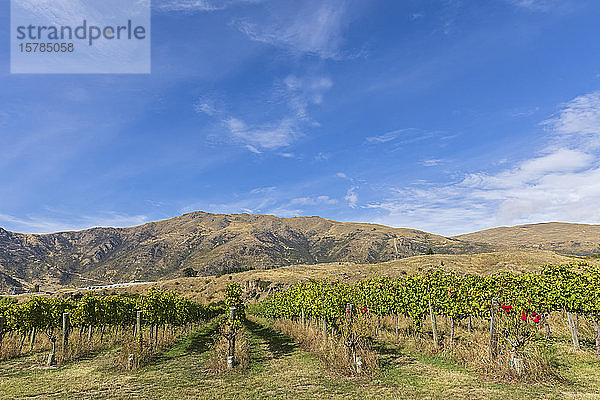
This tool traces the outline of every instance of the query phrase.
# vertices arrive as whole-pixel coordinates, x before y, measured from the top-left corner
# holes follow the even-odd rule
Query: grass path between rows
[[[216,326],[213,322],[185,338],[165,352],[150,365],[133,372],[116,371],[112,365],[118,349],[108,350],[55,369],[43,369],[34,366],[37,361],[31,356],[0,363],[0,399],[211,399],[453,399],[523,399],[564,398],[564,392],[541,387],[513,386],[486,382],[478,378],[476,374],[440,358],[402,354],[391,344],[380,344],[383,368],[381,374],[375,378],[350,378],[338,376],[323,369],[317,359],[303,350],[291,339],[252,319],[246,325],[251,351],[248,370],[218,376],[210,374],[205,367]],[[568,398],[599,398],[581,393],[572,393]]]

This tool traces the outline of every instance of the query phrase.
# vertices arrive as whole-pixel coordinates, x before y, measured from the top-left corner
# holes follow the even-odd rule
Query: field
[[[375,376],[366,378],[346,377],[326,370],[313,355],[303,350],[291,338],[272,330],[264,320],[254,320],[246,324],[250,347],[250,362],[247,370],[218,375],[205,368],[210,355],[215,325],[209,323],[161,353],[151,364],[136,371],[117,371],[113,365],[119,349],[114,347],[58,368],[40,367],[40,354],[33,354],[0,363],[0,399],[42,398],[47,399],[76,398],[113,399],[144,398],[161,399],[262,399],[279,398],[312,399],[316,398],[375,399],[506,399],[592,399],[600,397],[600,383],[599,362],[588,352],[576,352],[569,349],[566,336],[560,339],[558,359],[565,373],[565,382],[550,385],[503,382],[481,376],[475,371],[462,367],[445,354],[432,355],[388,343],[379,349],[382,371]]]
[[[297,265],[268,269],[260,269],[217,276],[171,279],[143,285],[112,289],[103,289],[94,291],[106,294],[111,293],[144,293],[152,287],[180,292],[195,300],[206,302],[217,301],[223,297],[223,290],[228,283],[233,281],[245,286],[254,282],[260,286],[255,288],[255,296],[250,300],[254,301],[265,298],[270,288],[279,289],[310,279],[330,279],[350,283],[362,279],[378,276],[396,277],[405,274],[416,273],[441,264],[446,269],[467,273],[474,273],[489,275],[496,272],[507,271],[521,272],[528,271],[539,271],[543,265],[567,263],[582,260],[578,258],[560,255],[550,251],[538,250],[512,250],[506,251],[466,255],[429,255],[415,256],[382,263],[368,264],[358,264],[346,262],[324,263],[308,265]],[[58,294],[71,295],[77,292],[88,292],[71,289],[61,289]],[[600,259],[587,259],[588,263],[600,263]]]

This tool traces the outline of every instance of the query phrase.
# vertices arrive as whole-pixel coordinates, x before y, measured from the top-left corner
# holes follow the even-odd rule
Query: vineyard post
[[[430,316],[432,327],[434,346],[436,350],[439,348],[438,332],[437,327],[436,317],[434,313],[433,308],[431,301],[431,299],[429,299],[429,306]]]
[[[449,337],[450,344],[450,348],[453,349],[454,345],[454,341],[455,325],[455,321],[453,316],[450,316],[450,339]]]
[[[397,312],[395,315],[395,333],[397,337],[399,333],[399,315]]]
[[[596,347],[596,354],[599,358],[600,356],[600,324],[597,317],[593,315],[591,318],[593,322],[596,332],[596,337],[595,341]],[[1,337],[1,332],[0,334],[0,339]]]
[[[232,329],[229,333],[228,340],[228,345],[227,366],[228,369],[232,369],[234,365],[235,359],[235,333]],[[229,322],[231,328],[234,323],[235,319],[236,307],[232,305],[229,309]]]
[[[135,336],[137,336],[139,340],[140,350],[141,351],[143,347],[142,331],[141,330],[142,321],[143,313],[141,309],[138,309],[136,315],[136,323]]]
[[[3,339],[4,331],[5,317],[1,315],[0,316],[0,349],[1,347],[2,341]]]
[[[30,340],[30,348],[32,351],[34,346],[36,335],[36,327],[33,327],[31,331]]]
[[[574,348],[579,350],[580,349],[580,345],[578,337],[577,327],[576,327],[573,315],[573,313],[567,311],[566,313],[572,339],[573,346]]]
[[[468,332],[471,333],[473,332],[472,323],[472,318],[470,314],[468,317]]]
[[[324,339],[327,340],[328,336],[328,325],[327,320],[324,316],[322,319],[322,330]]]
[[[305,315],[305,311],[303,307],[301,310],[301,321],[302,327],[305,327],[306,325]]]
[[[497,344],[498,340],[497,333],[497,328],[495,308],[497,300],[493,298],[490,310],[490,319],[489,342],[489,347],[488,351],[490,360],[495,360],[497,356]]]
[[[70,330],[70,321],[69,314],[70,313],[66,312],[62,314],[62,340],[63,356],[65,356],[67,352],[68,345],[68,341]]]

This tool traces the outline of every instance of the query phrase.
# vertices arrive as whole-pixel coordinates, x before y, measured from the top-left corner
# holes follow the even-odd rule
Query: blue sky
[[[594,0],[442,0],[368,1],[152,0],[152,73],[148,75],[11,75],[9,53],[9,4],[0,2],[0,35],[7,39],[0,42],[0,226],[12,231],[39,233],[99,226],[129,226],[197,210],[222,213],[262,213],[286,217],[315,215],[343,221],[373,222],[449,235],[503,225],[551,221],[600,223],[600,3]]]

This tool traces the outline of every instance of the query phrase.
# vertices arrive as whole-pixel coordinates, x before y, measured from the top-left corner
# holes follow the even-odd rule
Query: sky
[[[0,111],[0,228],[23,233],[44,233],[100,226],[131,226],[192,212],[271,214],[282,217],[317,216],[348,222],[370,222],[452,235],[499,226],[555,221],[600,224],[600,2],[593,0],[409,0],[399,1],[359,0],[152,0],[151,74],[10,74],[10,2],[1,0],[0,9]]]

